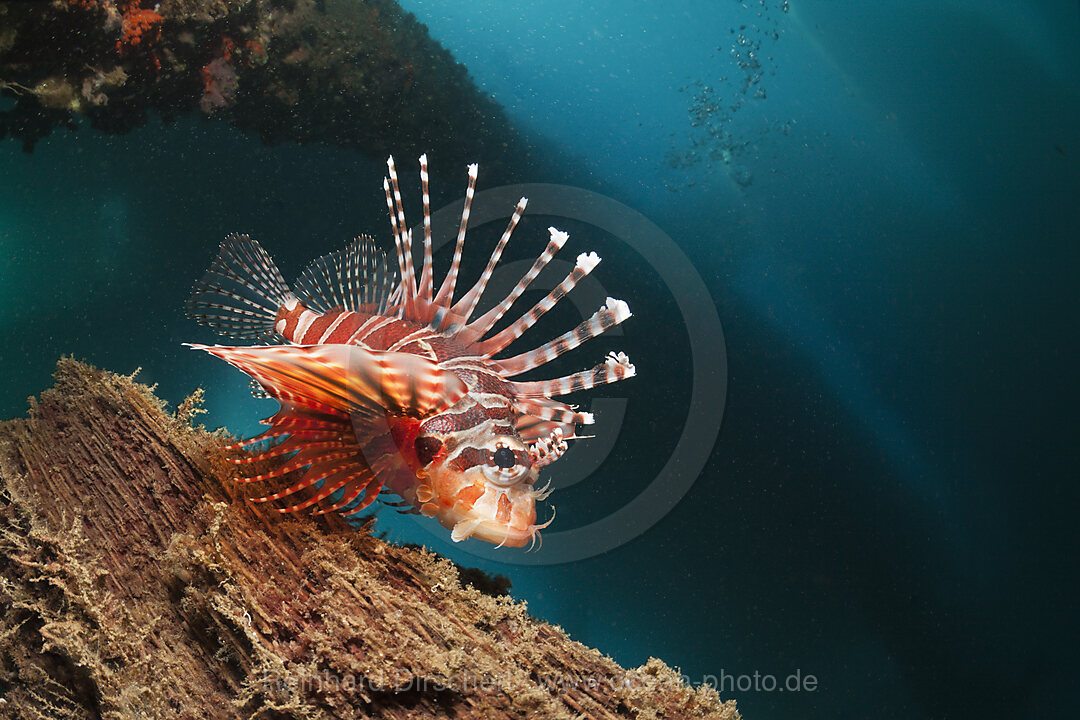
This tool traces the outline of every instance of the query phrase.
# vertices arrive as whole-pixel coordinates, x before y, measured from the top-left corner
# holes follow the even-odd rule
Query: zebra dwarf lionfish
[[[279,400],[279,411],[263,422],[270,430],[226,449],[246,451],[233,461],[244,466],[271,458],[285,458],[274,470],[237,477],[243,484],[282,478],[288,487],[252,500],[259,502],[283,501],[278,512],[338,513],[353,518],[386,491],[402,498],[394,505],[438,519],[456,542],[472,536],[505,547],[533,544],[554,518],[537,525],[535,504],[551,491],[534,487],[539,469],[557,460],[577,436],[576,425],[593,423],[593,416],[552,398],[633,376],[636,370],[624,353],[612,353],[593,369],[545,381],[514,381],[509,379],[543,365],[631,316],[627,303],[609,298],[602,308],[574,329],[529,352],[495,359],[598,265],[596,253],[581,254],[565,279],[519,319],[495,333],[490,332],[568,239],[567,233],[551,228],[547,246],[505,299],[476,319],[471,318],[528,200],[521,198],[477,283],[453,303],[478,166],[468,167],[468,186],[451,266],[436,293],[433,284],[430,198],[426,155],[419,158],[423,200],[423,264],[417,279],[413,261],[412,232],[407,226],[393,157],[388,160],[389,176],[383,183],[397,255],[397,272],[389,271],[385,256],[366,236],[309,264],[291,290],[265,249],[246,235],[230,235],[187,303],[188,315],[228,337],[280,344],[248,346],[191,345],[227,361],[251,377],[254,390]]]

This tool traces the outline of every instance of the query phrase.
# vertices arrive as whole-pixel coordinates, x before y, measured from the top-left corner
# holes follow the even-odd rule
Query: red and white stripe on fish
[[[405,508],[439,520],[457,542],[471,536],[500,545],[519,546],[536,542],[547,523],[537,524],[535,506],[549,491],[535,487],[539,469],[557,461],[577,436],[576,425],[594,423],[594,417],[554,398],[633,376],[636,370],[623,353],[612,353],[592,369],[548,380],[518,382],[512,378],[542,366],[631,317],[627,303],[609,298],[595,314],[568,332],[524,353],[496,359],[600,263],[595,253],[581,253],[570,273],[548,294],[500,332],[488,335],[567,241],[568,234],[550,227],[547,245],[506,297],[477,319],[471,318],[528,203],[521,198],[477,282],[454,302],[479,169],[469,165],[467,191],[450,268],[436,292],[433,274],[429,178],[426,155],[420,158],[423,213],[423,261],[417,278],[412,233],[407,226],[396,168],[391,157],[383,185],[396,253],[396,273],[368,236],[310,263],[290,289],[265,249],[245,235],[229,235],[205,276],[197,283],[187,306],[190,316],[228,337],[264,343],[251,346],[197,346],[241,369],[281,405],[264,433],[231,448],[249,451],[234,460],[243,467],[277,456],[285,459],[271,471],[240,476],[244,483],[280,482],[286,486],[253,499],[277,504],[282,513],[307,509],[356,516],[382,493],[396,494]]]

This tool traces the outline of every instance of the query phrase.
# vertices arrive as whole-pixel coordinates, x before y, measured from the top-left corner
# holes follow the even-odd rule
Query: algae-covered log
[[[27,150],[58,125],[74,128],[79,117],[98,130],[120,134],[145,123],[152,112],[168,119],[186,113],[218,117],[269,142],[319,142],[355,148],[382,160],[390,151],[413,155],[432,151],[451,164],[504,158],[515,137],[500,107],[476,87],[465,68],[430,36],[425,27],[391,0],[46,0],[39,2],[0,0],[0,96],[14,99],[14,107],[0,110],[0,134],[19,138]]]
[[[733,703],[721,704],[713,690],[689,688],[659,660],[629,672],[553,627],[529,617],[522,604],[463,585],[453,564],[421,549],[394,546],[336,520],[292,519],[261,511],[234,495],[229,463],[217,449],[222,438],[188,424],[196,405],[188,401],[170,415],[150,390],[132,380],[65,359],[58,366],[55,386],[31,403],[29,417],[0,423],[0,716],[18,718],[681,718],[737,719]]]

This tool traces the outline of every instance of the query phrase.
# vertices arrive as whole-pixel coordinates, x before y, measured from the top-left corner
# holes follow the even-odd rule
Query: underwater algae
[[[524,604],[464,585],[452,563],[422,549],[393,546],[332,516],[294,520],[263,512],[233,494],[232,467],[220,450],[221,435],[189,424],[198,412],[198,393],[170,415],[150,389],[124,377],[65,358],[57,366],[55,386],[32,401],[29,415],[0,425],[0,717],[25,718],[704,718],[736,720],[734,702],[721,703],[713,689],[688,687],[671,668],[657,660],[627,671],[597,651],[570,640],[560,629],[529,617]]]

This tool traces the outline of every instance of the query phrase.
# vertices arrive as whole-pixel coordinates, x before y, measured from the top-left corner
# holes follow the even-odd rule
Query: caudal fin
[[[187,314],[200,323],[227,337],[255,340],[264,338],[274,332],[274,324],[280,307],[295,298],[272,259],[260,244],[246,235],[230,234],[222,244],[218,255],[204,276],[195,285],[186,305]]]

